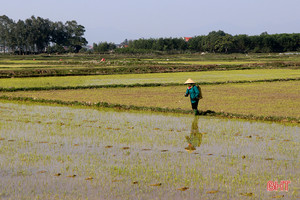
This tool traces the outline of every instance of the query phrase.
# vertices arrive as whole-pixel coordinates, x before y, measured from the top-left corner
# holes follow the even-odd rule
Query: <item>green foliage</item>
[[[285,52],[290,51],[300,51],[300,34],[295,33],[291,34],[277,34],[269,35],[266,31],[259,35],[250,36],[246,35],[237,35],[233,36],[221,30],[211,32],[206,36],[195,36],[187,42],[182,38],[160,38],[156,39],[152,38],[148,39],[141,38],[136,40],[125,40],[122,44],[124,48],[117,48],[116,44],[104,42],[93,45],[93,51],[97,53],[103,53],[115,50],[116,53],[123,54],[148,54],[164,52],[171,54],[173,53],[192,52],[227,53],[248,53],[252,52],[257,53]],[[65,47],[66,51],[78,53],[83,46],[87,44],[87,40],[83,37],[85,30],[84,26],[80,25],[74,20],[65,23],[59,22],[53,22],[48,19],[44,19],[40,17],[32,17],[24,21],[20,20],[16,23],[11,19],[4,15],[0,17],[0,50],[5,53],[7,48],[19,54],[26,53],[43,53],[48,48],[50,53],[54,52],[63,53],[62,48],[57,47]]]
[[[143,49],[161,51],[172,51],[176,50],[179,51],[183,51],[187,49],[187,44],[183,39],[177,38],[163,38],[155,39],[152,38],[148,39],[141,39],[130,41],[129,42],[129,47],[133,49]]]
[[[52,46],[49,46],[47,49],[47,53],[60,53],[61,54],[66,52],[65,48],[63,46],[56,44]]]
[[[116,49],[116,45],[113,43],[101,42],[103,43],[99,43],[97,44],[95,43],[93,44],[93,48],[94,52],[101,53],[108,52],[113,50]]]
[[[251,52],[258,53],[284,52],[289,51],[297,51],[300,46],[299,40],[300,34],[278,34],[270,35],[265,32],[258,36],[237,35],[233,36],[222,31],[214,31],[205,36],[197,36],[188,41],[190,50],[217,53],[247,53]]]
[[[267,33],[263,33],[259,36],[237,35],[233,36],[220,30],[211,32],[206,36],[196,36],[191,39],[187,42],[180,38],[165,38],[153,39],[155,38],[146,39],[142,38],[137,40],[133,40],[127,41],[129,47],[116,51],[119,53],[131,53],[133,54],[140,50],[138,53],[147,53],[155,51],[165,52],[169,53],[180,52],[190,52],[188,51],[197,52],[222,53],[252,53],[250,52],[259,53],[284,52],[291,51],[298,51],[300,48],[300,34],[278,34],[270,35]]]
[[[156,52],[150,49],[139,49],[128,47],[124,48],[118,48],[114,50],[115,53],[120,54],[156,54]]]
[[[1,50],[5,53],[6,52],[6,48],[13,44],[13,40],[12,33],[13,21],[6,16],[4,15],[2,16],[0,16],[0,45],[2,45],[2,49],[0,49]]]
[[[68,21],[64,24],[61,22],[53,22],[48,19],[44,19],[40,17],[33,17],[29,18],[24,21],[20,20],[16,23],[11,19],[4,15],[0,17],[0,46],[2,46],[4,54],[7,48],[11,51],[19,54],[30,53],[41,53],[46,52],[47,47],[51,49],[47,52],[53,52],[63,53],[61,46],[66,46],[69,52],[78,52],[83,46],[87,44],[86,40],[83,36],[85,31],[84,26],[78,25],[76,21]]]
[[[75,20],[71,20],[73,21],[67,21],[65,25],[66,32],[67,34],[67,38],[66,42],[67,46],[71,47],[71,52],[73,52],[78,53],[82,46],[87,44],[87,40],[83,37],[85,31],[84,26],[80,25],[79,26]]]

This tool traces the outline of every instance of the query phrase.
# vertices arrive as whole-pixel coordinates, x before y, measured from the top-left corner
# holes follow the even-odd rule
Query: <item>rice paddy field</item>
[[[136,57],[108,55],[104,55],[110,63],[101,63],[97,61],[100,56],[96,55],[78,56],[74,55],[54,56],[0,56],[0,73],[9,70],[14,73],[27,73],[26,69],[39,70],[43,68],[65,68],[69,70],[84,67],[138,68],[150,65],[154,66],[171,65],[189,68],[195,65],[214,65],[214,69],[193,72],[185,71],[169,73],[136,73],[122,74],[115,71],[109,75],[52,76],[50,77],[0,78],[0,199],[143,199],[300,199],[300,126],[299,55],[236,55],[173,55]],[[212,114],[196,116],[192,115],[189,98],[184,97],[186,86],[182,85],[187,78],[191,78],[200,84],[203,96],[199,104],[199,110]],[[223,68],[222,65],[235,65],[265,63],[260,67],[243,69]]]
[[[0,106],[1,116],[0,164],[1,174],[0,195],[1,199],[269,199],[273,198],[298,199],[300,186],[299,150],[300,136],[299,127],[273,123],[253,122],[171,114],[162,114],[146,112],[123,112],[105,109],[96,110],[77,107],[61,107],[45,105],[38,105],[1,102]],[[267,183],[271,181],[284,181],[292,182],[288,185],[288,191],[280,191],[267,192]],[[195,148],[190,148],[191,143]]]
[[[102,85],[118,85],[145,84],[154,83],[167,84],[171,83],[180,84],[184,83],[188,77],[192,78],[196,82],[212,83],[216,82],[245,81],[250,81],[280,79],[295,79],[300,77],[300,70],[290,69],[274,69],[270,70],[266,69],[256,69],[252,70],[241,70],[219,71],[191,72],[169,73],[134,74],[123,74],[107,75],[77,76],[55,77],[45,77],[23,78],[0,79],[0,88],[14,88],[59,87],[93,86]]]
[[[286,81],[282,82],[267,82],[236,84],[237,83],[218,85],[207,85],[201,86],[204,98],[199,102],[199,109],[204,111],[208,110],[212,110],[216,112],[223,112],[241,114],[245,115],[249,114],[261,116],[292,117],[296,119],[300,118],[299,112],[300,104],[300,88],[299,81]],[[153,107],[189,110],[191,106],[189,98],[184,97],[186,86],[161,86],[157,87],[126,87],[86,89],[66,90],[21,91],[13,92],[0,92],[0,94],[10,97],[29,97],[35,99],[41,99],[58,100],[66,102],[71,101],[87,102],[94,104],[101,102],[106,102],[111,104],[132,105],[143,107]]]

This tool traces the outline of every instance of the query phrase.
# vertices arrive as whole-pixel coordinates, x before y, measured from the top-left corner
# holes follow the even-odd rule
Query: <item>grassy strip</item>
[[[90,67],[78,68],[70,67],[62,69],[56,69],[50,68],[44,69],[39,69],[38,67],[34,69],[10,70],[0,70],[0,78],[23,77],[36,77],[59,76],[72,76],[99,75],[122,74],[131,74],[154,73],[160,73],[183,72],[206,71],[234,70],[257,69],[288,69],[286,68],[295,69],[299,69],[299,65],[294,63],[285,63],[264,63],[242,64],[238,65],[236,64],[228,65],[230,64],[222,65],[217,64],[201,65],[186,65],[173,63],[169,64],[161,64],[141,65],[137,64],[133,66],[117,67],[100,67],[94,66]]]
[[[144,87],[149,87],[170,86],[179,86],[183,84],[181,83],[150,83],[140,84],[136,83],[138,84],[121,84],[101,85],[81,86],[62,86],[42,87],[33,87],[13,88],[1,88],[0,86],[0,92],[6,92],[27,91],[35,91],[54,90],[70,90],[87,89],[108,88],[123,88]],[[259,80],[255,80],[247,81],[249,80],[233,81],[229,81],[209,82],[199,82],[196,84],[201,85],[219,85],[233,83],[247,83],[268,82],[289,81],[299,81],[300,79],[300,78],[288,78],[284,79],[271,79]]]
[[[148,111],[157,112],[172,113],[189,114],[193,114],[192,110],[175,109],[155,107],[136,106],[132,105],[127,105],[115,104],[104,102],[93,103],[89,102],[70,101],[54,100],[44,99],[40,99],[28,97],[16,97],[0,96],[0,99],[4,100],[17,101],[21,101],[39,103],[45,103],[62,105],[71,106],[80,106],[97,107],[110,108],[122,110],[127,110]],[[252,115],[238,114],[222,112],[216,112],[209,110],[205,111],[201,111],[201,115],[205,115],[219,117],[234,119],[258,120],[263,121],[279,122],[300,123],[300,119],[295,118],[291,117],[287,117],[265,116],[258,116]]]

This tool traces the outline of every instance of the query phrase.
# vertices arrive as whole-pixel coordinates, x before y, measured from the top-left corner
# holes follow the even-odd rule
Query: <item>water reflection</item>
[[[190,136],[186,136],[186,139],[188,143],[188,146],[184,149],[190,153],[196,150],[196,147],[200,147],[202,140],[202,135],[199,131],[198,125],[198,121],[199,117],[195,116],[195,117],[192,123],[191,131]]]

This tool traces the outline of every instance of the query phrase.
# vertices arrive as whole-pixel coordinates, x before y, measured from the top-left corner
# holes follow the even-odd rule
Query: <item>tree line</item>
[[[207,35],[196,36],[186,41],[182,38],[160,38],[156,39],[152,38],[148,39],[141,38],[136,40],[125,40],[119,46],[113,43],[103,42],[97,44],[93,43],[93,49],[87,52],[103,53],[107,52],[124,53],[141,53],[164,52],[170,53],[185,52],[198,52],[221,53],[266,53],[277,52],[300,51],[300,33],[284,34],[269,34],[265,32],[259,35],[249,36],[244,34],[240,35],[231,35],[221,30],[211,32]],[[20,54],[29,53],[58,53],[88,51],[83,47],[87,44],[87,40],[83,37],[85,32],[85,27],[78,24],[75,20],[64,22],[53,22],[48,19],[33,16],[25,20],[14,21],[5,15],[0,16],[0,52],[4,52],[8,51]]]
[[[198,36],[190,39],[188,43],[188,47],[190,50],[206,52],[227,53],[246,53],[250,52],[257,53],[285,52],[290,51],[300,51],[300,34],[292,33],[294,34],[269,34],[266,32],[264,32],[259,35],[252,36],[244,35],[237,35],[233,36],[223,31],[212,31],[206,36]]]
[[[70,52],[78,52],[83,46],[87,44],[87,40],[83,36],[85,31],[85,27],[81,25],[77,24],[76,20],[68,21],[64,23],[60,21],[56,22],[53,22],[48,19],[44,19],[40,17],[33,16],[25,20],[26,21],[20,20],[16,22],[5,15],[1,15],[0,18],[0,51],[4,52],[8,51],[20,54],[29,53],[43,53],[45,52],[52,53],[56,52],[63,53],[67,51]]]
[[[211,31],[208,35],[198,36],[193,37],[187,41],[183,38],[166,38],[152,39],[154,38],[146,39],[131,40],[129,41],[125,40],[123,43],[130,49],[123,49],[124,52],[129,51],[143,50],[154,51],[163,51],[174,52],[178,51],[183,52],[187,51],[194,52],[224,53],[266,53],[277,52],[300,51],[300,34],[295,33],[291,34],[269,34],[265,32],[259,35],[250,36],[246,35],[237,35],[233,36],[220,30],[221,31]]]

